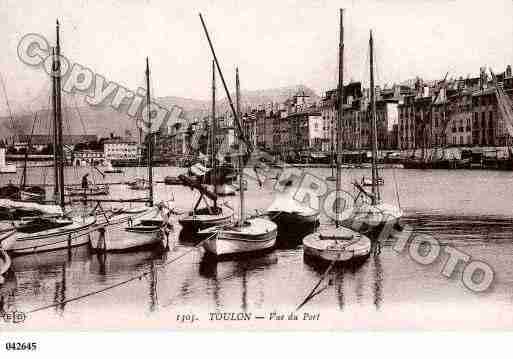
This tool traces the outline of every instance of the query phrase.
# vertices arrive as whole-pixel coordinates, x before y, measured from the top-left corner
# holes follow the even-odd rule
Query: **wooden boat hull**
[[[215,226],[227,225],[233,222],[233,211],[224,208],[222,214],[200,214],[190,215],[179,219],[179,224],[183,226],[183,230],[190,232],[195,233],[199,231],[210,227]]]
[[[167,245],[166,241],[167,237],[159,227],[152,228],[147,230],[139,230],[135,227],[129,227],[124,229],[124,231],[118,238],[112,239],[107,239],[105,231],[98,236],[91,236],[90,243],[91,248],[98,251],[111,252],[128,252],[153,247],[166,247]]]
[[[224,256],[262,251],[273,248],[276,244],[277,230],[277,225],[271,221],[260,218],[256,218],[247,220],[248,225],[241,228],[234,228],[224,229],[210,228],[201,232],[209,237],[203,244],[204,249],[209,253],[216,256]]]
[[[270,217],[269,218],[280,226],[296,225],[303,226],[311,225],[317,223],[319,218],[319,212],[311,213],[295,212],[275,211],[271,211],[266,214]]]
[[[10,250],[14,255],[18,255],[34,253],[73,247],[88,244],[91,236],[98,235],[95,227],[96,217],[90,217],[83,220],[77,219],[72,223],[63,227],[55,228],[34,233],[26,233],[18,232],[16,241]]]
[[[0,173],[4,174],[13,173],[17,173],[17,169],[15,164],[7,164],[7,165],[0,167]]]
[[[44,194],[38,193],[34,193],[27,191],[23,191],[23,190],[19,192],[20,199],[24,201],[33,201],[38,202],[44,200],[45,196]]]
[[[379,231],[386,225],[396,225],[403,216],[402,210],[392,205],[382,203],[373,206],[367,204],[359,207],[355,207],[353,212],[350,217],[342,222],[342,226],[350,228],[356,231],[365,232],[374,232]]]
[[[101,187],[83,188],[69,187],[65,189],[65,195],[68,196],[89,196],[108,195],[109,193],[109,187],[107,186],[99,186]]]
[[[105,218],[105,216],[101,214],[97,214],[97,220],[96,225],[102,225],[108,227],[114,227],[124,225],[128,222],[139,218],[149,213],[153,209],[147,208],[143,210],[135,210],[132,212],[126,212],[112,215],[112,216]]]
[[[169,185],[182,185],[182,182],[178,177],[174,176],[166,176],[164,179],[164,184]]]
[[[317,232],[306,236],[303,240],[304,256],[327,262],[349,262],[366,259],[370,255],[371,249],[371,242],[369,238],[357,232],[347,228],[340,227],[332,231],[333,233],[324,237],[323,232]]]
[[[123,172],[123,171],[119,169],[114,169],[110,170],[104,170],[103,173],[110,174],[124,173]]]
[[[362,186],[366,186],[371,187],[372,185],[373,184],[371,179],[364,179],[362,182]],[[380,178],[376,180],[375,183],[378,186],[383,186],[384,184],[384,180],[381,178]]]

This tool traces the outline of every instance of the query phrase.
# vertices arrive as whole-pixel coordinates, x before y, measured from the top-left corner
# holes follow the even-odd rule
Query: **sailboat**
[[[359,261],[367,259],[370,254],[371,248],[371,242],[368,237],[351,229],[342,226],[341,210],[339,201],[337,201],[336,218],[334,228],[332,225],[317,232],[308,235],[303,239],[304,257],[314,259],[323,262],[339,263]],[[344,48],[343,35],[343,10],[340,8],[340,31],[339,64],[338,103],[337,130],[337,135],[336,188],[337,193],[341,193],[341,178],[342,174],[341,167],[341,143],[343,111],[343,52]]]
[[[403,215],[402,210],[396,206],[382,202],[379,186],[380,177],[378,176],[377,157],[378,150],[377,135],[376,104],[375,95],[374,76],[373,40],[372,31],[370,31],[369,47],[370,51],[370,104],[372,132],[372,144],[371,181],[370,185],[371,189],[371,193],[365,190],[361,185],[356,182],[354,184],[359,191],[357,199],[362,195],[370,199],[370,203],[364,203],[360,205],[355,205],[353,213],[343,224],[357,230],[365,230],[378,231],[386,224],[397,224],[399,220]]]
[[[200,233],[208,236],[203,245],[204,249],[209,253],[217,257],[261,251],[273,248],[276,242],[277,234],[277,225],[273,222],[264,218],[246,218],[245,214],[244,183],[244,160],[243,141],[240,141],[239,148],[239,206],[240,212],[239,217],[239,221],[225,226],[219,226],[208,228],[200,232]],[[236,72],[236,111],[234,115],[235,120],[240,125],[240,90],[239,73],[237,67]],[[241,139],[244,135],[241,132]]]
[[[213,191],[193,178],[183,175],[179,176],[183,184],[193,189],[197,189],[201,194],[193,209],[188,215],[178,220],[186,232],[195,233],[199,231],[212,226],[225,225],[231,223],[233,219],[233,210],[225,206],[218,206],[218,195],[219,186],[217,185],[219,176],[215,155],[216,151],[215,144],[217,130],[216,107],[215,63],[213,61],[212,66],[212,119],[210,148],[212,169],[210,170],[202,166],[198,166],[196,178],[202,178],[209,172],[211,180]],[[205,207],[199,208],[200,203],[204,199],[206,203]],[[213,206],[209,204],[205,197],[209,198],[213,202]],[[195,166],[191,166],[191,170],[195,170]]]
[[[320,211],[298,201],[294,197],[298,190],[299,190],[300,182],[289,179],[280,183],[284,186],[284,191],[281,193],[277,193],[273,202],[267,209],[266,214],[276,223],[281,227],[287,228],[289,226],[300,226],[298,227],[310,226],[319,222]]]
[[[137,220],[134,222],[131,217],[128,217],[128,226],[125,227],[122,235],[115,238],[106,238],[106,232],[104,228],[100,231],[100,236],[91,238],[90,244],[93,249],[100,251],[131,251],[154,246],[161,246],[168,249],[169,243],[169,235],[173,228],[170,215],[174,212],[168,203],[162,202],[154,207],[153,180],[152,157],[153,138],[154,134],[151,128],[151,117],[150,110],[151,106],[147,106],[148,112],[149,130],[146,141],[147,149],[148,186],[149,192],[148,205],[149,209],[143,212],[137,212]],[[150,86],[150,71],[148,58],[146,58],[146,87],[147,85],[146,98],[147,104],[151,103]]]
[[[52,93],[54,149],[54,172],[56,201],[58,205],[50,205],[44,206],[33,203],[22,203],[32,209],[37,209],[38,216],[15,218],[14,223],[17,230],[17,239],[11,249],[13,254],[25,254],[71,247],[87,244],[89,240],[89,236],[93,235],[96,216],[78,217],[71,217],[65,212],[64,167],[65,159],[63,149],[61,98],[60,48],[59,24],[57,20],[56,29],[56,46],[52,51],[52,65],[53,73],[52,79],[53,89]],[[15,203],[5,204],[14,208],[21,204],[13,201]]]
[[[45,188],[38,186],[27,186],[27,168],[28,156],[31,146],[31,140],[37,118],[37,114],[36,112],[32,128],[31,136],[29,138],[24,158],[24,163],[19,187],[10,182],[6,185],[0,188],[0,197],[15,200],[42,202],[45,198]],[[5,148],[0,148],[0,168],[5,161]]]

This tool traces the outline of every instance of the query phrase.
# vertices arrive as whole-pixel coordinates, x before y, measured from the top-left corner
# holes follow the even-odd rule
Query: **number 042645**
[[[5,345],[5,349],[8,351],[33,351],[37,350],[37,343],[35,342],[6,342]]]

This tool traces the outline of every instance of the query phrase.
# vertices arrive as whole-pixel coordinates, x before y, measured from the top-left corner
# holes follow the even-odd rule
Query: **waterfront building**
[[[73,165],[85,165],[85,164],[93,166],[100,164],[104,161],[105,157],[104,156],[104,151],[99,150],[87,149],[80,149],[82,150],[72,151],[72,161]]]
[[[446,127],[441,129],[446,132],[446,137],[444,143],[441,144],[445,146],[450,145],[472,146],[474,142],[473,136],[472,125],[473,112],[472,107],[472,91],[468,89],[464,89],[449,97],[449,108],[448,115],[449,119]]]
[[[135,141],[130,138],[111,138],[103,141],[104,149],[104,158],[110,161],[114,160],[129,161],[138,161],[141,157],[141,146]]]

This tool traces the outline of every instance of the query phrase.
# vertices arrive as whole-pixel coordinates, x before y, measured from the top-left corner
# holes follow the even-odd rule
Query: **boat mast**
[[[243,181],[244,183],[243,176],[244,164],[242,148],[244,142],[242,138],[239,142],[239,177],[240,211],[240,221],[239,226],[243,226],[245,220],[244,217],[244,190]],[[236,108],[237,118],[240,118],[240,89],[239,72],[237,66],[236,71]]]
[[[216,152],[216,132],[217,134],[216,111],[215,107],[216,99],[216,92],[215,63],[216,62],[212,61],[212,116],[211,147],[211,160],[212,176],[213,180],[211,181],[214,187],[214,194],[216,195],[216,199],[214,201],[214,209],[217,208],[217,175]]]
[[[334,141],[334,128],[333,123],[330,124],[331,130],[331,155],[330,153],[331,161],[331,176],[334,177],[335,158]]]
[[[370,88],[371,106],[372,140],[372,179],[371,177],[372,185],[372,205],[376,205],[380,198],[379,190],[377,187],[377,136],[376,111],[375,91],[374,82],[374,72],[373,45],[373,41],[372,30],[370,30],[370,38],[369,42],[370,50]]]
[[[148,169],[149,191],[149,206],[153,206],[154,202],[153,201],[153,184],[152,161],[152,140],[153,140],[152,136],[151,115],[150,77],[149,63],[148,56],[146,59],[146,82],[147,90],[146,94],[148,117],[148,121],[149,131],[147,139],[147,155]]]
[[[55,54],[55,48],[52,48],[52,99],[53,121],[52,125],[53,133],[53,158],[54,166],[53,164],[54,174],[54,199],[57,204],[57,195],[59,191],[59,180],[57,150],[58,143],[57,140],[57,116],[56,93],[56,77],[55,73],[56,69]]]
[[[337,195],[340,194],[341,188],[341,157],[342,147],[341,143],[342,131],[343,107],[343,98],[344,94],[343,83],[343,74],[344,60],[343,56],[344,52],[344,39],[343,16],[344,9],[340,9],[340,27],[339,50],[339,70],[338,93],[338,98],[337,96],[338,104],[337,131],[337,141],[336,145],[337,149],[337,157],[336,164],[337,168],[336,175],[336,189]],[[336,206],[336,219],[335,223],[337,228],[340,226],[340,201],[337,199]]]
[[[57,166],[56,176],[57,180],[56,187],[58,188],[59,198],[59,205],[63,210],[65,206],[64,187],[64,159],[62,126],[63,128],[62,119],[61,92],[61,80],[60,57],[60,47],[59,24],[58,19],[56,22],[56,42],[54,62],[54,97],[54,118],[55,122],[54,123],[56,138],[54,141],[56,144],[56,148],[54,152],[57,156],[56,162]]]

